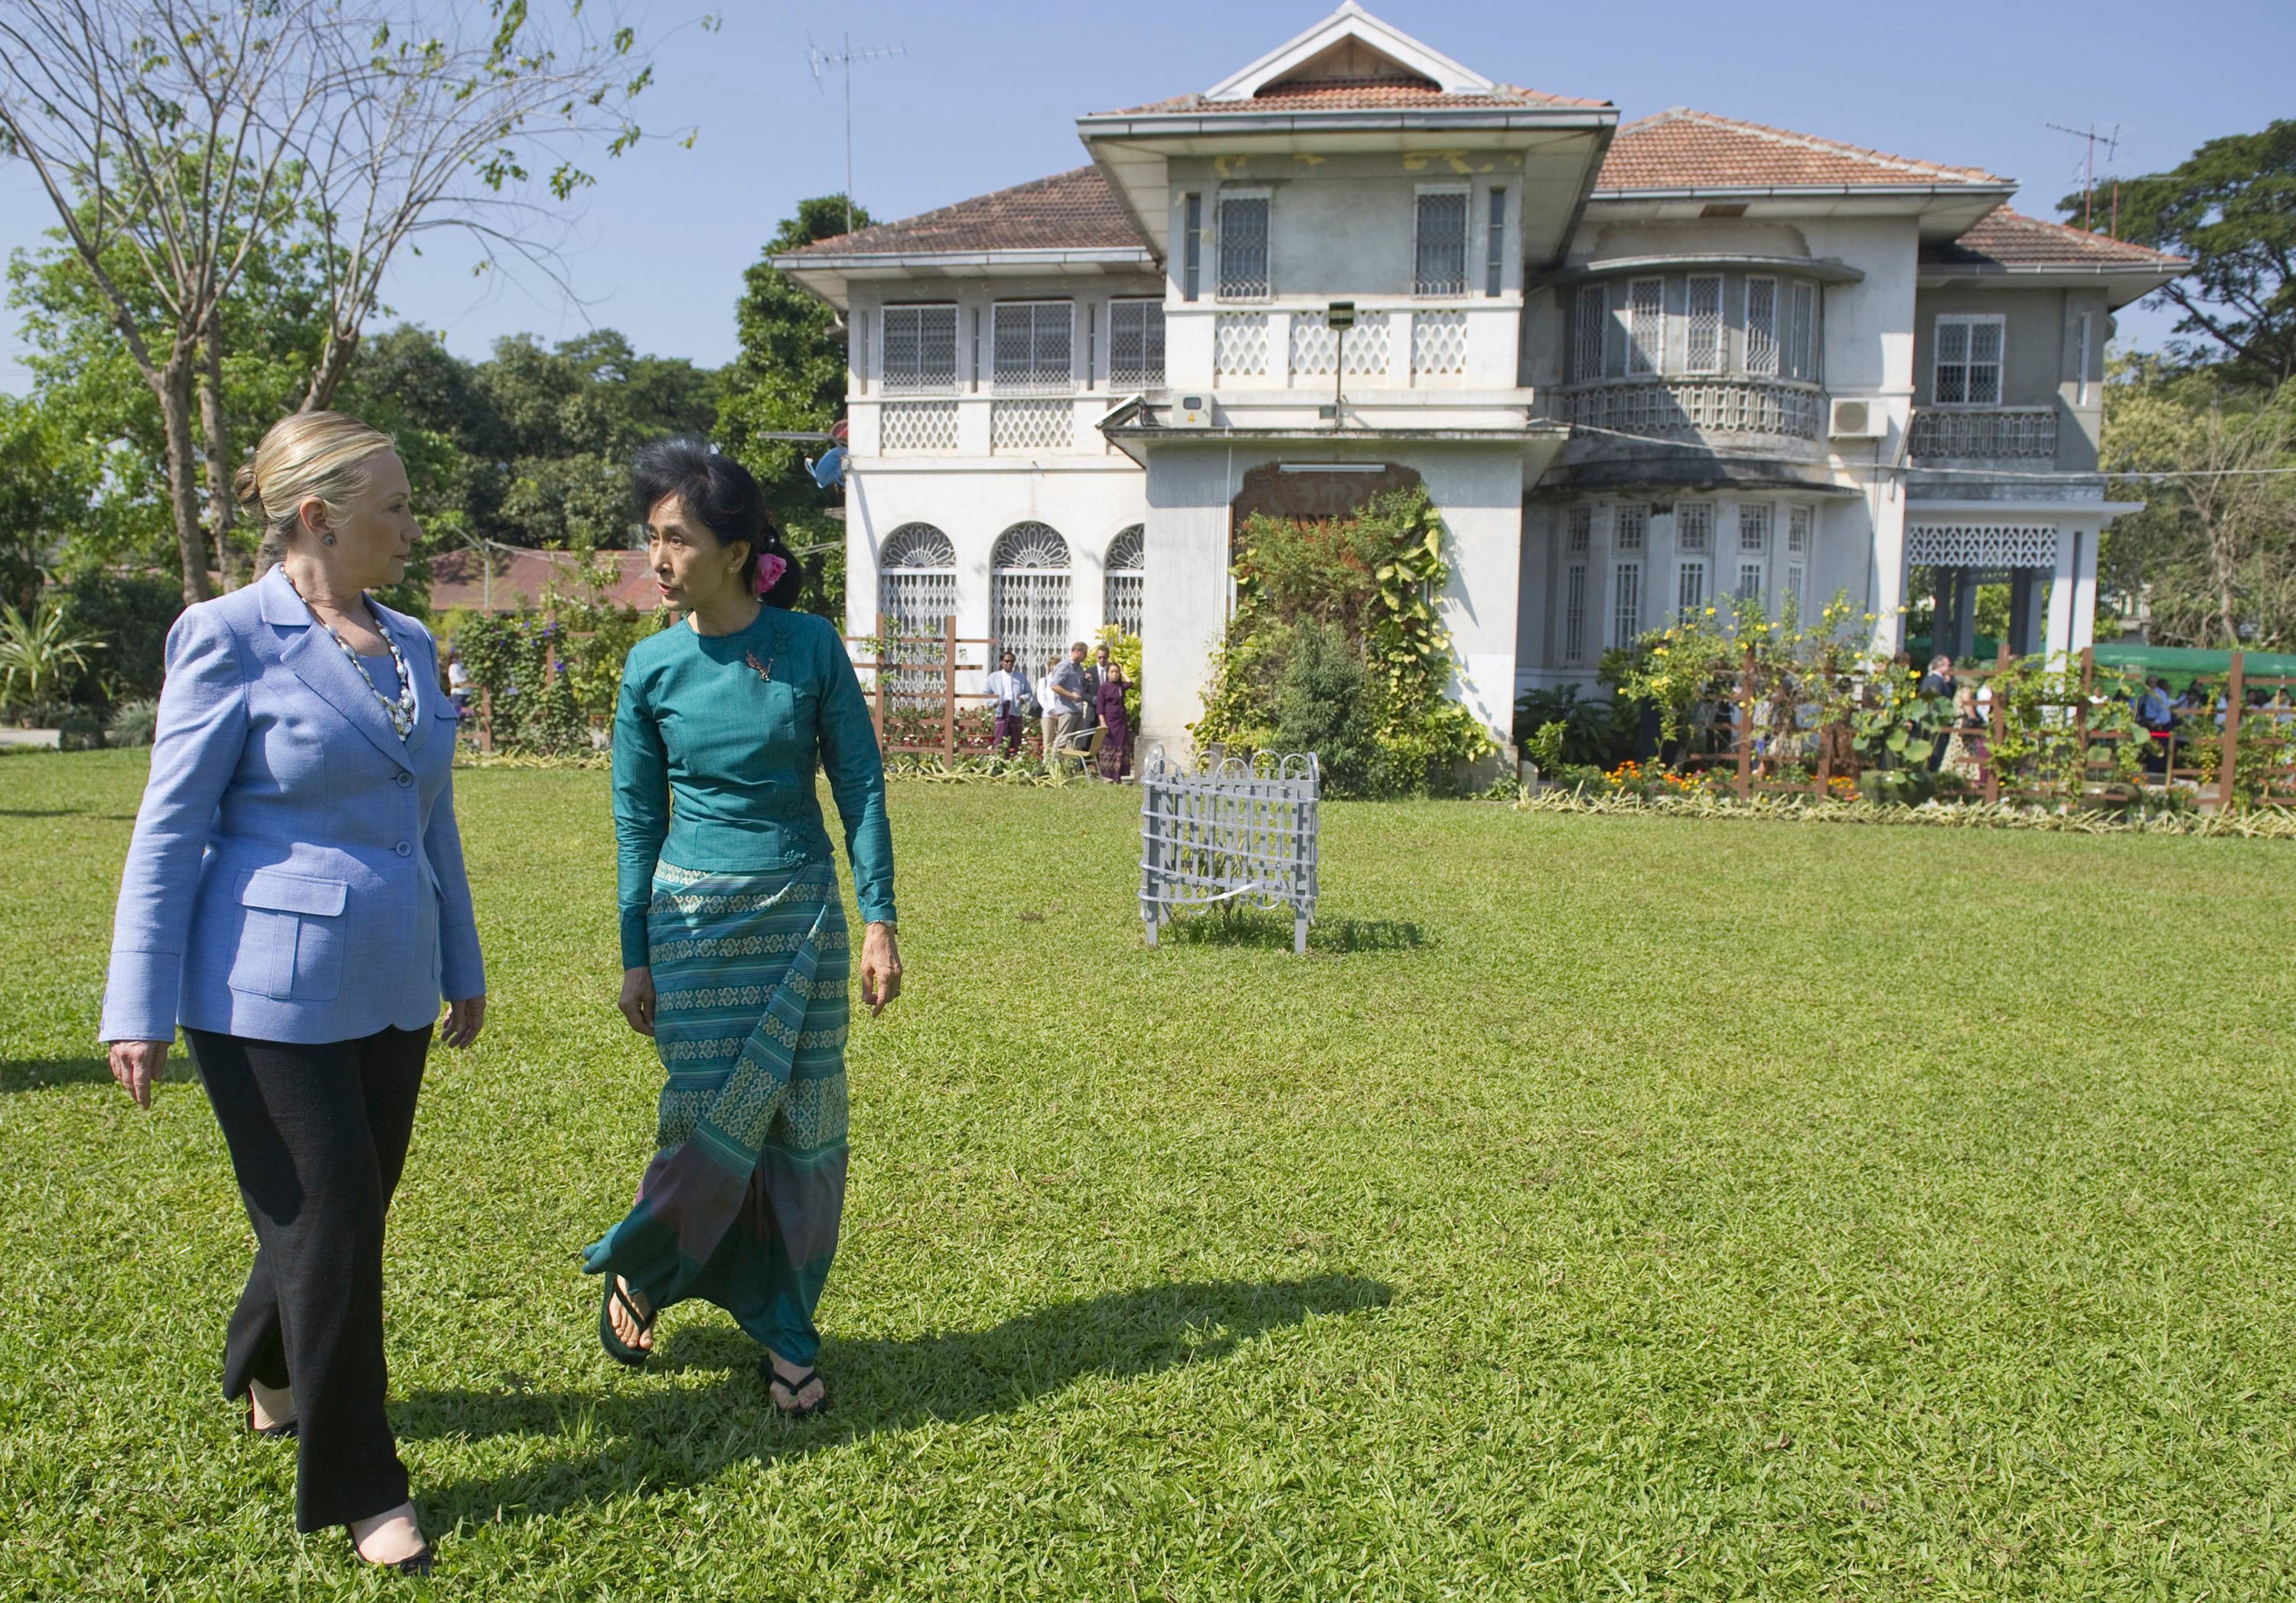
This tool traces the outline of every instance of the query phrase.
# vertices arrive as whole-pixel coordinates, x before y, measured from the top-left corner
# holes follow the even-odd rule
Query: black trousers
[[[371,1517],[408,1500],[408,1481],[385,1415],[388,1384],[382,1321],[384,1217],[404,1165],[431,1030],[388,1029],[357,1040],[314,1045],[271,1042],[187,1030],[192,1056],[222,1129],[258,1248],[227,1334],[222,1388],[228,1398],[243,1395],[251,1381],[293,1389],[298,1421],[297,1527],[306,1533]]]

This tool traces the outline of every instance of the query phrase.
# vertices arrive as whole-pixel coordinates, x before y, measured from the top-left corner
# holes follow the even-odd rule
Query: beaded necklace
[[[396,700],[384,696],[370,678],[361,659],[336,629],[321,618],[283,569],[283,574],[310,612],[314,621],[326,632],[350,663],[360,682],[366,686],[382,708],[393,729],[403,742],[409,737],[415,720],[416,706],[411,674],[395,640],[377,620],[376,633],[384,640],[398,677],[399,694]]]

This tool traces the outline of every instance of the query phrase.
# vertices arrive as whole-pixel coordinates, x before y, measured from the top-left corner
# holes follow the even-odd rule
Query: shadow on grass
[[[443,1484],[421,1495],[427,1512],[480,1524],[547,1516],[568,1507],[626,1495],[634,1488],[700,1484],[734,1462],[767,1462],[929,1423],[964,1423],[1013,1410],[1092,1374],[1121,1378],[1220,1359],[1250,1337],[1314,1317],[1385,1305],[1391,1294],[1383,1283],[1343,1275],[1275,1282],[1193,1282],[1116,1292],[1042,1308],[987,1329],[947,1331],[904,1339],[827,1340],[818,1364],[832,1389],[832,1410],[814,1420],[789,1421],[778,1417],[755,1369],[760,1349],[739,1330],[726,1326],[685,1329],[667,1337],[649,1369],[673,1375],[721,1377],[707,1388],[591,1393],[435,1391],[414,1393],[391,1410],[400,1434],[407,1439],[568,1438],[603,1443],[586,1459],[543,1462],[501,1477]]]
[[[1293,923],[1288,915],[1248,910],[1228,916],[1218,912],[1183,915],[1168,923],[1158,934],[1160,944],[1291,950],[1293,940]],[[1433,944],[1433,938],[1415,921],[1348,918],[1317,922],[1309,926],[1309,952],[1340,953],[1416,949]]]
[[[90,1056],[75,1058],[36,1060],[0,1060],[0,1094],[10,1094],[71,1085],[111,1083],[112,1078],[107,1059]]]

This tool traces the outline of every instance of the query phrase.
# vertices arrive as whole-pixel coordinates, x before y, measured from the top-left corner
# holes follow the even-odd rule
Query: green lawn
[[[772,1416],[742,1340],[706,1306],[673,1311],[654,1369],[634,1377],[603,1359],[576,1251],[620,1214],[647,1152],[658,1068],[618,1018],[605,776],[488,769],[457,778],[493,987],[486,1040],[434,1063],[390,1238],[394,1413],[442,1564],[430,1594],[474,1598],[2268,1598],[2296,1591],[2292,1191],[2296,848],[2266,843],[1528,817],[1468,803],[1328,808],[1322,924],[1304,960],[1275,925],[1145,948],[1136,914],[1136,793],[895,786],[908,994],[853,1035],[854,1168],[843,1253],[822,1311],[835,1413],[799,1426]],[[200,1091],[176,1078],[142,1115],[110,1084],[91,1048],[115,881],[143,772],[133,753],[0,759],[0,1160],[9,1339],[0,1349],[0,1596],[253,1597],[404,1592],[357,1571],[340,1534],[293,1535],[290,1453],[247,1437],[215,1391],[217,1344],[250,1240]]]

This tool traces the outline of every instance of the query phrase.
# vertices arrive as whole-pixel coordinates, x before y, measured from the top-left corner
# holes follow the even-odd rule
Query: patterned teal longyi
[[[655,1044],[668,1077],[659,1102],[657,1148],[631,1213],[584,1254],[588,1272],[622,1274],[659,1309],[695,1295],[724,1306],[753,1336],[791,1363],[810,1364],[819,1347],[813,1313],[834,1255],[846,1180],[848,1112],[844,1052],[849,1025],[849,938],[832,867],[824,862],[782,873],[710,873],[659,865],[646,921],[656,997]]]

